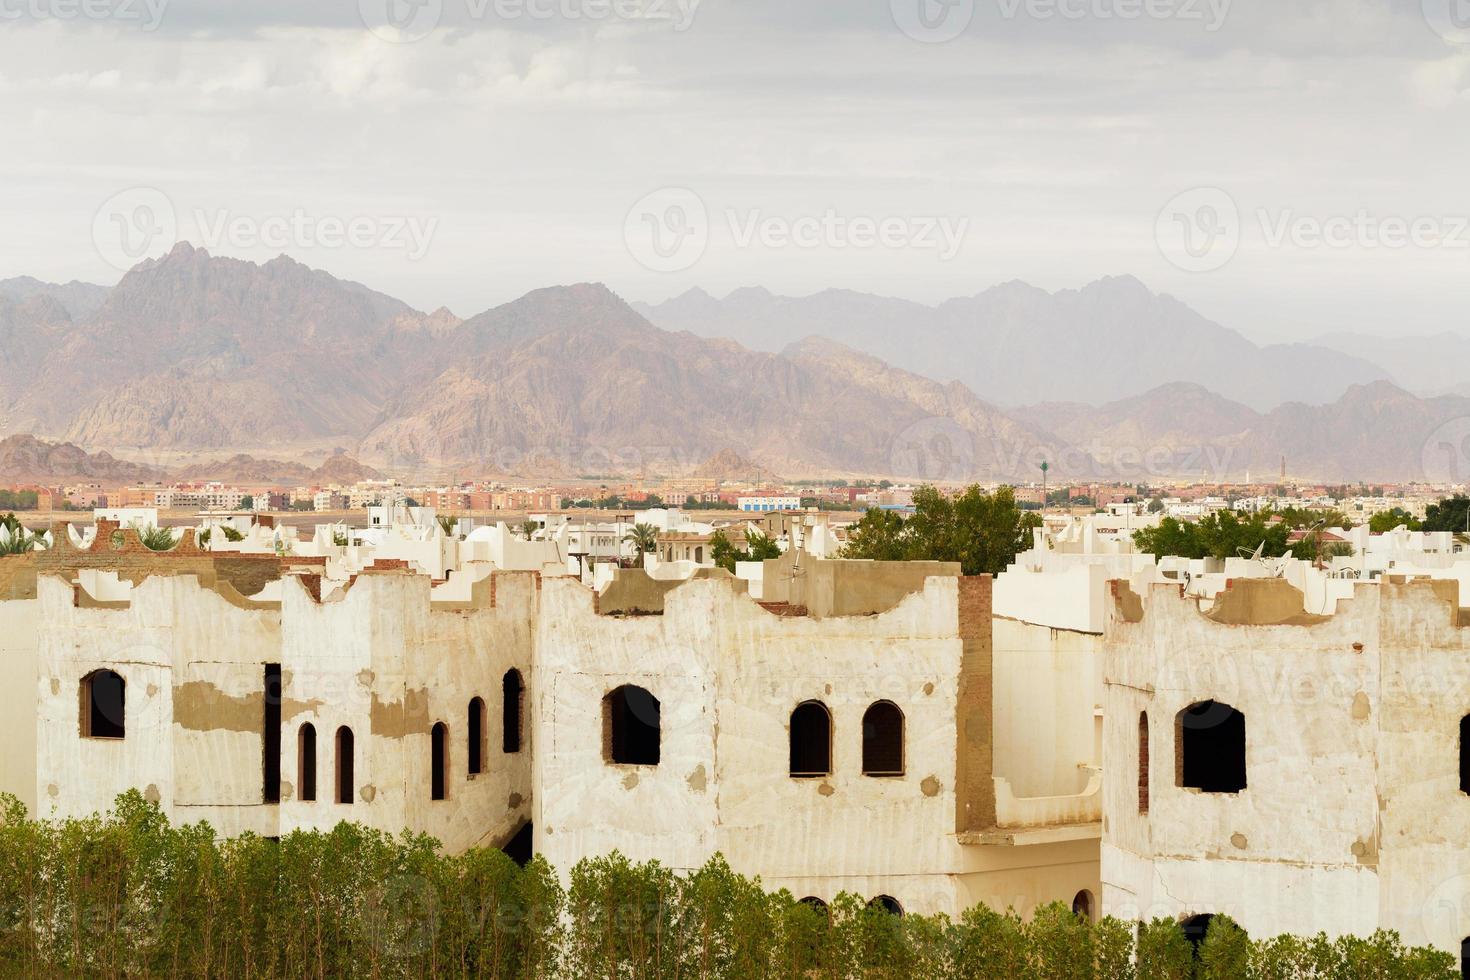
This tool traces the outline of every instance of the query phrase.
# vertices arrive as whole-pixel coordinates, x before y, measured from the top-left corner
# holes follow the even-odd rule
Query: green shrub
[[[1141,927],[1136,945],[1132,925],[1109,918],[1093,925],[1060,904],[1043,905],[1029,919],[976,906],[954,921],[942,915],[898,917],[856,895],[839,894],[826,909],[798,902],[789,892],[766,893],[759,880],[739,875],[718,855],[697,871],[679,874],[654,862],[636,864],[619,854],[579,861],[564,888],[544,858],[520,868],[499,850],[483,848],[446,856],[432,838],[341,823],[329,831],[294,831],[277,841],[250,834],[222,840],[204,823],[171,827],[158,806],[133,791],[118,797],[111,814],[80,819],[33,821],[13,797],[0,797],[0,977],[338,978],[716,978],[1012,980],[1251,977],[1260,979],[1357,977],[1427,980],[1458,976],[1451,955],[1404,947],[1395,933],[1341,939],[1280,937],[1255,943],[1224,915],[1215,917],[1197,954],[1173,920],[1158,919]]]

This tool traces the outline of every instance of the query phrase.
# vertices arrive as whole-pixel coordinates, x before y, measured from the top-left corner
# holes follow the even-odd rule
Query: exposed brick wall
[[[958,578],[958,632],[963,644],[956,711],[956,832],[978,831],[995,826],[996,821],[993,776],[993,660],[992,578],[987,575]]]
[[[198,548],[193,528],[184,528],[177,546],[167,551],[155,552],[145,546],[134,528],[121,528],[116,521],[97,520],[95,537],[87,547],[76,547],[72,542],[68,530],[69,521],[59,521],[52,524],[53,548],[35,553],[37,572],[70,576],[78,569],[110,570],[135,585],[152,575],[194,574],[208,588],[220,580],[227,581],[238,593],[248,598],[258,593],[267,583],[280,579],[284,571],[293,568],[308,568],[318,572],[325,568],[326,558],[214,552]]]
[[[1150,771],[1148,719],[1146,713],[1140,713],[1138,740],[1138,809],[1140,814],[1147,814],[1149,809],[1149,775]]]

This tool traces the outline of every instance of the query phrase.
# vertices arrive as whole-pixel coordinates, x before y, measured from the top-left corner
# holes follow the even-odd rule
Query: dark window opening
[[[904,714],[893,702],[879,701],[870,706],[864,714],[862,732],[863,736],[862,755],[863,774],[869,776],[901,776],[904,772]]]
[[[431,799],[437,801],[446,800],[447,782],[446,773],[448,758],[448,728],[442,721],[434,725],[431,730]]]
[[[467,771],[471,776],[484,772],[485,724],[486,707],[483,699],[476,697],[469,702],[467,724]]]
[[[316,800],[317,786],[316,733],[313,724],[304,723],[298,731],[298,769],[299,799],[305,802],[312,802]]]
[[[1138,745],[1138,813],[1147,815],[1149,808],[1149,737],[1148,720],[1146,712],[1141,712],[1139,718]]]
[[[880,895],[868,902],[868,907],[881,909],[891,915],[898,917],[902,917],[904,913],[902,905],[893,897],[886,895]]]
[[[516,832],[500,849],[519,866],[524,867],[529,864],[534,854],[533,847],[533,826],[531,822],[527,822],[519,828]]]
[[[1470,980],[1470,936],[1462,940],[1460,960],[1461,968],[1461,976],[1466,980]]]
[[[828,912],[828,904],[820,898],[813,896],[807,896],[800,899],[799,903],[810,907],[824,914]]]
[[[1200,947],[1206,937],[1210,923],[1214,919],[1214,915],[1206,913],[1194,915],[1183,920],[1180,927],[1185,937],[1190,943],[1196,958],[1198,958]]]
[[[1470,714],[1460,720],[1459,775],[1459,785],[1461,793],[1470,794]]]
[[[349,804],[353,803],[354,781],[354,738],[350,728],[343,726],[337,730],[335,739],[336,801],[340,804]]]
[[[1213,793],[1236,793],[1246,788],[1245,731],[1245,716],[1228,704],[1206,701],[1183,709],[1177,717],[1179,760],[1179,785]]]
[[[604,726],[605,760],[613,763],[637,765],[658,765],[660,756],[660,702],[642,687],[627,685],[610,692],[604,699]]]
[[[512,667],[503,677],[503,752],[507,754],[519,753],[521,747],[521,721],[524,687],[520,672]]]
[[[817,701],[808,701],[797,706],[790,717],[790,756],[789,775],[794,778],[811,778],[830,775],[832,770],[831,758],[832,725],[830,713],[824,704]]]
[[[1086,921],[1091,921],[1093,902],[1091,893],[1085,889],[1075,895],[1071,906],[1073,914]]]
[[[263,764],[263,800],[267,803],[280,803],[281,764],[282,680],[280,664],[265,664],[264,669],[264,696],[262,740]]]
[[[125,682],[119,674],[106,669],[93,672],[82,680],[81,728],[84,737],[103,739],[121,739],[125,737]]]

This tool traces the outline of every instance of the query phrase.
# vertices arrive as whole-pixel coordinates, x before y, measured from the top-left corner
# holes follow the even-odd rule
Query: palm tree
[[[451,515],[439,514],[436,519],[441,529],[446,537],[455,537],[455,526],[458,519]]]
[[[140,540],[144,546],[153,551],[166,551],[172,549],[177,542],[170,528],[160,527],[135,525]]]
[[[527,541],[531,541],[534,533],[539,529],[540,525],[535,521],[528,519],[520,524],[520,529],[523,536]]]
[[[623,536],[623,542],[632,544],[637,556],[655,552],[657,544],[657,528],[647,523],[635,523],[632,529]]]

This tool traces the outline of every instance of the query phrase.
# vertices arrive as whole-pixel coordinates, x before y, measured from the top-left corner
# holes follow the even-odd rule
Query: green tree
[[[1429,505],[1426,510],[1426,516],[1422,524],[1422,531],[1447,531],[1463,534],[1470,530],[1470,498],[1462,494],[1442,500],[1436,504]]]
[[[894,513],[870,509],[850,534],[844,557],[877,560],[927,560],[959,562],[965,575],[998,574],[1013,562],[1017,553],[1030,544],[1031,529],[1040,526],[1040,515],[1024,511],[1017,505],[1012,488],[1003,487],[989,494],[975,484],[952,496],[926,484],[914,491],[914,513],[906,519]]]
[[[135,525],[141,543],[151,551],[166,551],[172,549],[177,542],[172,530],[165,527],[157,527],[150,525]]]
[[[723,529],[716,530],[710,540],[711,557],[715,565],[733,573],[737,562],[762,561],[779,557],[781,553],[779,546],[766,535],[753,529],[747,528],[745,535],[746,548],[738,550],[729,540]]]
[[[658,530],[655,526],[640,522],[634,524],[633,528],[624,535],[623,542],[632,545],[636,555],[640,556],[656,551]]]
[[[1374,534],[1384,534],[1402,525],[1411,531],[1417,531],[1422,529],[1422,523],[1400,507],[1396,507],[1389,510],[1380,512],[1372,516],[1369,521],[1370,532]]]

